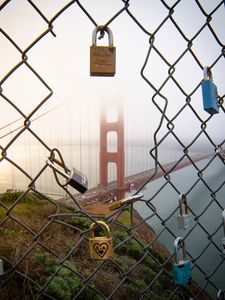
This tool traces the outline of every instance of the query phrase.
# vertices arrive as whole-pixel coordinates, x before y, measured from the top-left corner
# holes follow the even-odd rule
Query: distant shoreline
[[[188,158],[184,158],[184,159],[179,162],[180,161],[176,161],[165,164],[160,167],[159,165],[158,168],[158,169],[156,173],[155,174],[155,168],[150,169],[146,171],[141,172],[137,174],[126,177],[127,180],[129,180],[133,178],[143,177],[143,181],[148,179],[155,180],[169,173],[171,173],[179,170],[183,168],[192,164],[192,163]],[[192,159],[192,160],[194,163],[210,157],[213,154],[205,154],[207,155],[197,156]],[[152,179],[151,177],[152,175]]]
[[[192,162],[187,158],[183,158],[180,162],[178,161],[171,162],[157,167],[157,172],[155,172],[155,168],[150,169],[125,177],[125,183],[124,192],[132,192],[132,190],[136,190],[140,188],[144,185],[148,183],[161,177],[179,170],[192,164]],[[83,206],[90,205],[90,204],[106,202],[110,201],[113,197],[117,190],[117,181],[115,180],[102,187],[98,186],[89,189],[83,194],[78,193],[73,195],[76,200]],[[204,154],[206,155],[196,156],[190,159],[195,163],[212,156],[212,154]],[[72,199],[64,198],[57,200],[65,204],[70,204],[70,203],[74,205],[74,201]]]

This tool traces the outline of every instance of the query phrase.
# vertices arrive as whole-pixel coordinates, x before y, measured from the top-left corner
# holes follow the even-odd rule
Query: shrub
[[[85,217],[81,217],[77,216],[76,217],[72,217],[69,223],[74,226],[77,227],[82,230],[85,230],[90,228],[92,222],[89,218]]]
[[[59,260],[51,257],[48,253],[43,252],[39,252],[34,254],[38,262],[44,266],[44,272],[45,276],[42,276],[39,280],[39,284],[43,285],[50,281],[45,290],[47,294],[54,297],[58,300],[70,300],[81,290],[83,286],[83,280],[79,277],[73,272],[70,270],[74,267],[67,261],[65,262],[63,267],[59,270]],[[94,299],[99,300],[102,298],[91,288],[86,288],[79,299],[92,300]],[[51,276],[55,276],[52,278],[51,280]]]
[[[75,295],[80,289],[82,285],[82,282],[80,278],[76,276],[72,275],[72,272],[65,268],[62,268],[59,273],[55,276],[48,286],[47,285],[46,292],[50,295],[56,297],[56,299],[68,300],[72,299],[73,295]]]
[[[141,245],[135,240],[132,239],[128,241],[124,246],[125,246],[125,250],[126,254],[134,258],[135,259],[139,259],[143,256],[144,252]]]
[[[116,294],[116,298],[113,299],[134,300],[141,298],[140,297],[140,291],[137,287],[132,284],[124,283],[126,284],[123,284]],[[152,299],[156,300],[153,298],[152,298]]]
[[[7,204],[8,203],[10,204],[15,202],[23,193],[23,191],[20,191],[8,190],[6,193],[0,194],[0,201]],[[40,195],[32,191],[27,193],[20,199],[19,203],[32,203],[30,202],[37,203],[46,203],[46,201],[42,201],[46,199]]]
[[[136,260],[128,256],[122,255],[124,256],[118,256],[114,257],[114,259],[113,260],[122,268],[124,272],[127,272],[134,264],[135,266]]]

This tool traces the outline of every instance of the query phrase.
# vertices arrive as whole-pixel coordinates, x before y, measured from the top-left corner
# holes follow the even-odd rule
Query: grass
[[[76,216],[51,218],[48,217],[57,213],[57,207],[46,199],[41,198],[34,192],[27,193],[8,214],[8,210],[23,192],[11,192],[0,195],[0,232],[1,236],[0,243],[0,255],[3,259],[6,274],[10,274],[12,267],[20,261],[15,270],[24,276],[20,276],[14,269],[12,278],[0,290],[0,299],[29,300],[35,299],[41,289],[45,287],[44,292],[55,300],[70,300],[80,291],[78,299],[93,300],[100,300],[110,295],[116,287],[120,286],[111,299],[116,300],[135,300],[139,298],[141,289],[146,289],[153,279],[154,283],[147,291],[147,295],[150,299],[159,300],[167,299],[175,288],[170,277],[163,273],[157,279],[157,275],[160,270],[159,263],[165,261],[166,252],[160,251],[161,246],[157,244],[151,250],[151,254],[147,255],[140,264],[136,264],[145,254],[142,245],[148,242],[153,234],[145,224],[135,235],[136,239],[132,238],[122,225],[130,226],[130,214],[128,210],[120,219],[121,226],[114,225],[110,226],[113,237],[113,243],[116,248],[113,259],[105,262],[91,260],[89,255],[88,234],[83,233],[89,228],[92,222],[89,218]],[[178,292],[171,299],[175,300],[189,299]],[[60,213],[71,213],[70,210],[60,207]],[[171,271],[171,263],[166,267]]]

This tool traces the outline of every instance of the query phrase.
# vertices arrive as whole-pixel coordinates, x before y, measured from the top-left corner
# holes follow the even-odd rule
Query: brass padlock
[[[92,36],[92,46],[90,46],[90,75],[93,76],[113,76],[115,75],[115,71],[116,49],[113,45],[113,35],[111,30],[107,27],[101,26],[99,26],[94,29]],[[97,46],[96,44],[96,40],[98,31],[103,31],[107,32],[109,41],[109,45],[107,46]]]
[[[90,255],[92,259],[101,259],[99,260],[107,259],[113,257],[113,247],[112,238],[110,230],[108,226],[105,222],[101,221],[97,221],[93,223],[92,223],[90,227],[89,245],[90,251]],[[106,232],[106,236],[95,236],[94,233],[94,228],[95,230],[98,225],[96,224],[98,224],[104,228]]]

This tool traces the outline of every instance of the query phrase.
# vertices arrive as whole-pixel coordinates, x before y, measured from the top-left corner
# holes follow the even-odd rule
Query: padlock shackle
[[[3,261],[4,260],[0,259],[0,276],[3,276],[4,274],[4,268]]]
[[[183,216],[183,204],[185,209],[185,213],[187,216],[188,212],[188,208],[187,201],[185,194],[183,194],[181,193],[179,197],[179,205],[180,215]]]
[[[222,221],[224,232],[224,237],[225,235],[225,208],[222,213]]]
[[[213,80],[211,69],[207,66],[205,66],[203,70],[204,80]]]
[[[224,300],[225,292],[225,291],[224,291],[221,289],[219,289],[217,293],[217,299],[220,300]]]
[[[142,193],[138,193],[140,194],[133,195],[122,200],[121,199],[121,204],[128,204],[133,202],[137,200],[140,200],[144,195]]]
[[[187,258],[185,247],[185,243],[183,239],[184,238],[178,237],[177,237],[174,242],[174,250],[176,263],[178,264],[179,262],[178,251],[180,247],[181,249],[181,244],[183,244],[183,260],[186,260]]]
[[[95,237],[94,234],[94,228],[98,226],[96,225],[99,224],[101,228],[101,226],[103,226],[107,233],[107,238],[110,238],[111,236],[109,227],[105,222],[101,221],[95,221],[97,222],[93,222],[90,227],[90,232],[89,236],[90,238],[94,238]]]
[[[52,161],[48,159],[47,158],[46,162],[51,168],[61,175],[66,179],[68,180],[70,179],[70,175],[69,175],[66,173],[62,171],[54,165]],[[70,170],[68,169],[67,169],[68,171]]]
[[[217,145],[215,150],[220,159],[224,162],[222,163],[225,163],[225,148],[224,150],[221,146]]]
[[[95,46],[97,42],[96,41],[97,37],[97,33],[100,31],[105,30],[103,31],[107,32],[109,40],[109,47],[113,47],[113,34],[110,28],[108,27],[103,26],[105,25],[101,25],[97,26],[93,31],[92,36],[92,45]]]

